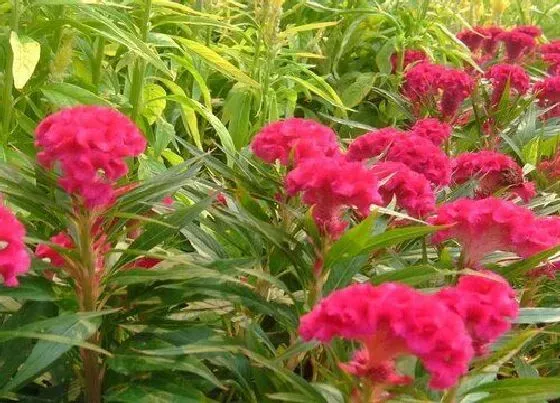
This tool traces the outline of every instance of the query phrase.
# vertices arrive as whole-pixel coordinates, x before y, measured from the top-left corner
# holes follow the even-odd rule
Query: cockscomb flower
[[[557,76],[560,75],[560,53],[549,53],[543,55],[543,61],[548,64],[549,64],[548,73],[553,76]]]
[[[403,60],[403,70],[406,70],[408,66],[414,63],[426,61],[428,60],[428,56],[425,52],[421,50],[416,50],[408,49],[404,51]],[[400,61],[400,53],[393,53],[391,56],[392,71],[393,73],[398,70],[399,65]]]
[[[442,150],[436,146],[429,140],[413,134],[406,136],[400,137],[390,147],[385,158],[386,161],[399,162],[403,163],[412,170],[425,176],[430,182],[436,186],[445,185],[449,183],[451,179],[451,168],[450,161]]]
[[[110,108],[91,106],[81,106],[62,110],[44,119],[37,128],[35,145],[42,150],[37,154],[38,163],[47,168],[52,168],[55,163],[59,165],[62,174],[59,180],[61,187],[69,193],[80,196],[89,208],[105,206],[113,202],[115,198],[114,183],[128,172],[128,167],[124,159],[138,155],[143,152],[146,146],[146,140],[131,120],[116,110]]]
[[[476,27],[471,30],[469,29],[460,32],[456,35],[458,39],[466,45],[473,53],[480,49],[485,38],[484,34],[478,31]]]
[[[35,256],[41,259],[48,259],[53,267],[63,267],[65,264],[65,259],[53,248],[45,244],[39,244],[35,251]],[[70,249],[74,248],[74,243],[71,237],[67,233],[63,232],[60,232],[54,236],[50,238],[50,241],[55,244],[62,248]]]
[[[499,42],[499,35],[504,32],[503,28],[496,26],[486,26],[482,27],[477,27],[477,31],[484,35],[485,38],[482,45],[482,50],[484,54],[489,55],[494,55],[497,49]]]
[[[418,218],[424,217],[435,209],[435,196],[430,184],[424,175],[415,172],[402,163],[394,162],[383,162],[373,166],[372,170],[378,178],[380,183],[379,190],[385,206],[387,206],[395,196],[397,205],[406,210],[410,216]]]
[[[350,144],[346,158],[352,161],[362,161],[366,159],[377,157],[382,161],[399,162],[404,164],[412,170],[425,176],[434,185],[444,185],[450,182],[451,174],[451,167],[448,159],[441,149],[436,146],[428,139],[412,134],[404,134],[397,130],[388,128],[366,134],[357,138]]]
[[[339,154],[339,148],[335,132],[328,127],[311,120],[298,118],[292,118],[275,122],[264,127],[254,138],[251,144],[251,149],[255,155],[264,161],[271,164],[277,161],[281,164],[286,166],[308,158],[324,156],[333,156]]]
[[[438,208],[436,214],[429,221],[434,225],[448,225],[452,227],[436,232],[432,237],[432,242],[439,243],[449,239],[455,239],[462,245],[462,252],[463,262],[466,267],[480,268],[481,260],[491,252],[500,251],[506,251],[515,253],[521,257],[528,257],[560,244],[560,220],[553,220],[549,218],[539,218],[530,210],[508,201],[491,197],[477,200],[461,199],[442,205]]]
[[[510,64],[498,64],[493,66],[485,73],[485,77],[490,80],[493,88],[492,97],[491,101],[493,105],[497,105],[501,99],[507,85],[509,85],[510,92],[514,89],[518,96],[523,95],[528,91],[530,84],[529,76],[523,68],[519,66]]]
[[[394,128],[388,127],[369,132],[354,139],[348,148],[346,158],[350,161],[362,161],[367,159],[374,158],[386,153],[396,139],[405,135],[404,131]]]
[[[9,209],[4,206],[0,205],[0,275],[3,279],[4,285],[8,287],[13,287],[19,285],[17,277],[22,275],[27,272],[31,264],[31,260],[26,250],[24,241],[25,233],[25,228],[22,224]]]
[[[443,92],[441,100],[441,112],[444,117],[449,118],[454,116],[462,103],[472,93],[474,86],[474,80],[465,72],[460,70],[450,69],[446,69],[445,74],[442,75],[440,79],[439,85]]]
[[[448,307],[462,318],[472,339],[475,352],[478,356],[486,353],[488,346],[511,328],[511,321],[518,316],[519,305],[515,297],[515,292],[505,279],[490,271],[481,271],[479,275],[470,275],[462,276],[455,287],[445,287],[436,294]]]
[[[504,42],[508,59],[511,61],[515,61],[519,59],[522,55],[534,49],[536,45],[535,37],[519,31],[514,31],[505,32],[501,33],[498,37],[500,41]]]
[[[546,176],[550,180],[556,180],[560,179],[560,153],[551,158],[541,161],[538,166],[538,170]]]
[[[540,27],[533,25],[523,25],[519,26],[516,26],[510,31],[515,32],[519,32],[530,36],[534,38],[538,37],[538,36],[542,35],[542,30]]]
[[[364,347],[351,362],[341,367],[349,372],[364,376],[372,376],[372,380],[382,383],[402,383],[403,378],[394,372],[394,360],[400,356],[409,354],[418,356],[431,376],[429,386],[435,389],[444,389],[454,385],[468,369],[468,364],[473,355],[472,342],[461,318],[436,297],[422,294],[409,286],[391,283],[387,283],[376,287],[369,284],[353,285],[334,292],[320,302],[312,311],[301,318],[299,333],[305,341],[316,339],[326,344],[333,338],[338,337],[361,342]]]
[[[413,102],[430,102],[432,98],[438,95],[439,85],[442,75],[444,75],[446,71],[445,67],[440,65],[427,62],[422,62],[417,64],[407,71],[405,75],[405,79],[403,87],[403,94]]]
[[[505,187],[512,187],[508,190],[516,190],[519,186],[524,185],[524,181],[522,169],[510,156],[496,152],[490,151],[481,151],[477,152],[469,152],[460,154],[452,160],[452,179],[455,184],[462,184],[474,178],[479,179],[479,185],[477,192],[477,197],[486,197]],[[519,189],[523,196],[528,196],[530,188]]]
[[[533,269],[528,272],[527,275],[534,278],[541,277],[547,277],[551,279],[555,279],[557,275],[560,270],[560,261],[554,262],[548,262],[543,265]]]
[[[535,84],[535,88],[536,96],[538,101],[538,105],[542,108],[550,109],[542,117],[547,118],[560,117],[560,76],[556,76],[552,77],[549,77]]]
[[[437,107],[437,99],[441,92],[441,99],[439,107],[443,117],[450,117],[454,116],[462,102],[469,96],[473,89],[474,83],[471,77],[464,71],[447,68],[444,66],[424,62],[416,65],[406,72],[403,88],[403,94],[413,102],[415,108],[428,106]]]
[[[440,146],[451,136],[452,128],[448,123],[442,122],[437,119],[433,118],[426,118],[418,120],[411,129],[411,133],[429,140],[436,146]]]
[[[285,183],[286,190],[289,195],[294,195],[300,192],[303,193],[302,201],[312,207],[312,215],[319,229],[336,240],[349,224],[341,219],[343,209],[354,207],[361,216],[368,216],[371,204],[381,204],[381,198],[378,192],[378,184],[375,174],[360,162],[350,162],[341,157],[320,157],[307,159],[300,163],[286,176]]]
[[[560,40],[555,40],[548,43],[540,45],[539,51],[544,54],[551,53],[560,53]]]

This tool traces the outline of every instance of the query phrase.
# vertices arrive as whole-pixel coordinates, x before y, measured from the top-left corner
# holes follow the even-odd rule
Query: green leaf
[[[150,125],[154,124],[162,115],[165,109],[166,105],[166,98],[165,100],[166,93],[165,89],[158,85],[154,83],[149,83],[143,86],[143,108],[142,113],[147,120]]]
[[[504,379],[482,385],[470,391],[473,393],[485,392],[489,395],[478,401],[479,403],[487,403],[540,402],[544,400],[550,400],[560,398],[560,378],[540,378],[536,379]]]
[[[100,316],[105,313],[73,314],[69,314],[23,326],[13,331],[0,331],[0,339],[16,337],[28,337],[40,339],[34,347],[31,353],[10,381],[4,386],[3,391],[11,391],[40,374],[50,365],[75,345],[85,347],[90,344],[83,342],[96,332],[100,322]]]
[[[397,37],[393,37],[384,43],[384,44],[378,52],[376,56],[376,63],[380,72],[384,74],[388,74],[392,72],[391,55],[395,52]]]
[[[66,107],[80,105],[90,105],[113,106],[110,102],[96,95],[88,90],[69,83],[53,83],[44,85],[41,90],[47,99],[53,104],[58,107]]]
[[[175,137],[175,129],[173,125],[167,122],[162,119],[157,121],[155,132],[155,141],[153,146],[154,152],[155,157],[159,157],[164,150]]]
[[[373,214],[372,215],[350,230],[345,232],[343,236],[333,244],[327,253],[325,259],[325,267],[331,267],[337,260],[356,256],[366,252],[368,253],[376,249],[394,246],[404,241],[421,237],[440,229],[439,227],[424,226],[400,228],[389,230],[377,235],[373,233],[374,229],[374,222],[375,218]]]
[[[208,381],[220,388],[225,388],[222,384],[200,359],[193,357],[182,357],[178,359],[140,355],[124,354],[117,354],[108,361],[109,368],[117,372],[127,375],[137,372],[168,371],[181,371],[195,374]]]
[[[135,403],[205,403],[214,402],[213,400],[206,398],[202,392],[194,388],[181,385],[146,385],[135,383],[130,383],[110,389],[103,401],[110,402]]]
[[[13,77],[14,87],[19,90],[23,89],[24,86],[31,77],[40,58],[41,48],[39,43],[30,38],[25,36],[19,37],[15,31],[12,31],[10,35],[10,43],[13,55]]]
[[[180,37],[174,37],[179,42],[189,51],[195,53],[211,65],[216,68],[216,70],[231,77],[236,80],[244,83],[252,87],[258,88],[260,87],[259,83],[254,80],[213,50],[203,44]]]
[[[369,93],[374,82],[375,78],[375,73],[360,73],[354,82],[344,89],[341,95],[341,98],[345,106],[349,108],[352,108],[358,105]]]
[[[412,266],[401,269],[396,269],[393,271],[375,276],[370,279],[373,284],[381,284],[387,282],[398,282],[414,286],[435,278],[438,272],[437,269],[432,266],[426,265],[420,265],[416,266]]]
[[[518,317],[513,322],[517,324],[527,324],[550,323],[555,323],[560,322],[560,308],[521,308]]]

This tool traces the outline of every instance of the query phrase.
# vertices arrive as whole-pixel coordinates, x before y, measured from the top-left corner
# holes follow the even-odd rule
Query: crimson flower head
[[[479,32],[484,36],[484,40],[482,46],[482,50],[484,54],[489,55],[494,55],[497,49],[499,42],[499,35],[503,33],[504,29],[498,26],[485,26],[481,27],[476,27],[477,32]]]
[[[474,178],[479,179],[479,187],[477,190],[477,197],[486,197],[505,187],[509,187],[509,191],[518,195],[525,200],[534,196],[534,191],[524,181],[522,169],[510,156],[496,152],[490,151],[480,151],[478,152],[469,152],[460,154],[452,160],[452,166],[453,172],[452,177],[454,184],[462,184]]]
[[[460,316],[465,323],[468,332],[471,336],[475,353],[480,356],[487,351],[489,344],[497,340],[501,335],[510,330],[511,326],[511,321],[517,317],[519,309],[519,305],[515,297],[515,292],[504,278],[490,271],[481,271],[479,275],[470,275],[462,276],[455,287],[445,287],[436,294],[449,308]]]
[[[25,229],[21,222],[19,222],[13,213],[4,206],[0,206],[0,275],[3,279],[5,286],[10,287],[18,286],[18,281],[17,277],[27,272],[31,264],[31,260],[26,250],[24,241],[25,233]]]
[[[522,26],[517,26],[510,31],[515,32],[519,32],[530,36],[534,38],[538,37],[538,36],[542,35],[542,30],[539,26],[531,25],[520,25]]]
[[[414,171],[425,176],[434,185],[444,185],[450,182],[451,174],[451,167],[447,157],[440,148],[436,146],[429,140],[414,134],[403,134],[395,129],[387,128],[365,134],[355,139],[349,146],[346,158],[352,161],[362,161],[366,159],[377,157],[382,161],[399,162],[404,164]]]
[[[297,165],[285,178],[285,187],[288,194],[293,195],[301,192],[303,202],[312,207],[312,215],[317,225],[322,232],[328,234],[335,239],[339,237],[349,224],[341,218],[343,210],[347,208],[355,208],[361,216],[368,216],[371,204],[381,204],[381,198],[378,192],[378,185],[376,175],[360,162],[351,162],[341,157],[318,157],[306,159]]]
[[[544,109],[550,109],[542,116],[545,118],[549,118],[560,117],[560,76],[556,76],[552,77],[549,77],[537,83],[534,88],[539,106]]]
[[[440,243],[449,239],[455,239],[461,244],[464,263],[467,267],[480,268],[482,259],[490,253],[497,251],[506,251],[515,253],[521,257],[528,257],[551,248],[560,244],[560,219],[539,218],[530,210],[515,204],[510,201],[490,197],[478,200],[461,199],[442,205],[430,220],[433,225],[448,225],[452,227],[436,232],[432,237],[433,243]]]
[[[462,103],[471,93],[474,87],[473,79],[464,71],[448,68],[444,66],[424,62],[416,65],[406,72],[403,88],[403,94],[412,102],[414,107],[417,111],[422,107],[436,107],[438,98],[441,92],[441,99],[439,103],[439,108],[441,115],[445,118],[452,118],[456,113],[459,107]]]
[[[394,360],[403,355],[416,355],[431,375],[429,386],[435,389],[443,389],[453,386],[468,369],[468,365],[473,355],[472,340],[460,316],[451,310],[438,298],[432,295],[425,295],[408,286],[392,283],[387,283],[376,287],[369,284],[353,285],[334,292],[320,302],[312,311],[301,318],[299,332],[302,338],[307,341],[313,339],[326,343],[337,337],[360,342],[363,347],[354,357],[352,361],[341,366],[344,371],[360,376],[367,377],[376,382],[390,384],[401,384],[407,382],[407,378],[395,372]]]
[[[513,30],[511,31],[502,33],[498,36],[498,40],[504,42],[508,59],[511,61],[515,61],[519,59],[523,54],[528,52],[532,50],[536,47],[536,42],[534,36],[528,34],[520,31]]]
[[[435,146],[441,146],[451,135],[452,131],[452,127],[448,124],[437,119],[433,118],[418,119],[411,129],[411,133],[418,136],[425,138],[431,141]]]
[[[35,145],[42,150],[37,154],[38,162],[46,168],[52,168],[54,164],[58,164],[62,173],[59,182],[63,189],[69,193],[79,195],[89,208],[106,206],[115,200],[114,186],[116,181],[127,173],[128,168],[124,158],[136,156],[143,152],[146,146],[146,140],[131,120],[114,109],[94,106],[81,106],[62,110],[44,119],[37,128]]]
[[[428,56],[424,51],[420,50],[407,49],[404,53],[403,60],[403,70],[406,70],[408,66],[418,62],[428,61]],[[391,58],[392,71],[393,73],[398,70],[400,60],[400,56],[398,53],[392,53]]]
[[[530,86],[530,78],[524,69],[518,65],[508,64],[498,64],[493,66],[485,73],[485,77],[490,80],[493,88],[492,97],[491,101],[493,105],[497,105],[501,99],[507,85],[509,85],[510,93],[513,89],[518,95],[524,95],[528,90]]]
[[[380,184],[379,188],[379,192],[382,196],[384,205],[387,206],[395,196],[397,205],[406,210],[409,215],[413,217],[420,218],[424,217],[435,209],[435,196],[430,183],[424,175],[415,172],[402,163],[396,162],[382,162],[372,167],[372,171],[377,175]]]
[[[323,156],[333,156],[339,154],[339,148],[335,132],[328,127],[311,120],[298,118],[293,118],[274,122],[264,127],[254,138],[251,144],[251,149],[255,155],[264,161],[271,164],[278,160],[281,164],[286,166],[292,163],[297,163],[307,158]]]
[[[468,29],[460,32],[456,35],[458,39],[466,45],[473,53],[479,50],[482,46],[485,36],[482,32],[479,32],[476,27],[472,30]]]

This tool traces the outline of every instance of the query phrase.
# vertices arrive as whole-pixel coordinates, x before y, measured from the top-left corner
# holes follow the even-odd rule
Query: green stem
[[[95,219],[88,209],[82,208],[78,220],[80,268],[82,272],[80,290],[81,310],[87,312],[92,312],[98,309],[99,286],[96,272],[97,260],[92,232],[93,224]],[[100,403],[101,401],[103,375],[104,371],[97,352],[86,349],[80,349],[82,359],[85,384],[85,401],[89,403]],[[99,345],[100,341],[100,335],[97,331],[88,341],[91,343]]]
[[[442,398],[441,403],[454,403],[456,402],[457,386],[454,387],[446,391]]]
[[[132,85],[130,95],[130,102],[132,106],[132,112],[131,116],[134,121],[138,121],[139,115],[143,107],[142,104],[142,90],[144,83],[146,65],[145,60],[141,59],[137,60],[133,75]],[[146,42],[149,29],[152,0],[146,0],[141,29],[141,40]]]
[[[1,138],[2,146],[8,145],[7,144],[10,132],[13,104],[12,94],[13,82],[13,61],[14,55],[10,45],[8,48],[6,63],[6,68],[4,76],[4,85],[2,99],[2,113],[3,117]],[[15,32],[17,33],[19,22],[20,7],[19,0],[13,0],[12,11],[12,19],[11,32]]]
[[[428,260],[427,245],[426,237],[422,238],[422,263],[424,264],[428,264]]]
[[[96,46],[95,57],[93,65],[92,74],[92,82],[95,87],[98,88],[99,83],[101,75],[102,64],[104,56],[105,50],[105,45],[106,41],[104,37],[99,37]]]

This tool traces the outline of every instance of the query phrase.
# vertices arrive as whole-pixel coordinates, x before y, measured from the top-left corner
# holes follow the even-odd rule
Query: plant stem
[[[7,145],[10,129],[13,105],[12,95],[13,81],[13,63],[14,57],[11,45],[8,48],[6,63],[6,68],[4,76],[4,85],[2,99],[2,111],[3,119],[2,123],[1,144],[3,146]],[[12,19],[11,32],[15,32],[17,33],[19,22],[20,7],[19,0],[13,0],[12,13]]]
[[[92,312],[97,310],[97,305],[99,293],[98,281],[96,272],[97,260],[96,253],[94,249],[93,229],[94,217],[88,209],[82,208],[78,218],[79,246],[80,263],[82,272],[82,282],[79,290],[81,310],[87,312]],[[89,403],[101,403],[102,380],[104,371],[102,366],[99,361],[99,356],[97,352],[86,349],[80,351],[83,363],[83,374],[85,382],[85,401]],[[94,344],[99,344],[100,340],[100,332],[95,332],[88,341]]]
[[[143,107],[142,102],[142,91],[146,66],[145,60],[139,59],[136,63],[133,75],[132,84],[130,95],[130,102],[132,106],[132,111],[131,118],[137,122],[140,113]],[[149,29],[152,0],[146,0],[141,29],[141,40],[146,42]]]
[[[454,403],[456,402],[457,386],[454,387],[446,391],[442,398],[441,403]]]
[[[100,81],[102,64],[105,50],[105,45],[106,41],[104,37],[99,37],[97,42],[92,72],[92,82],[97,90]]]

